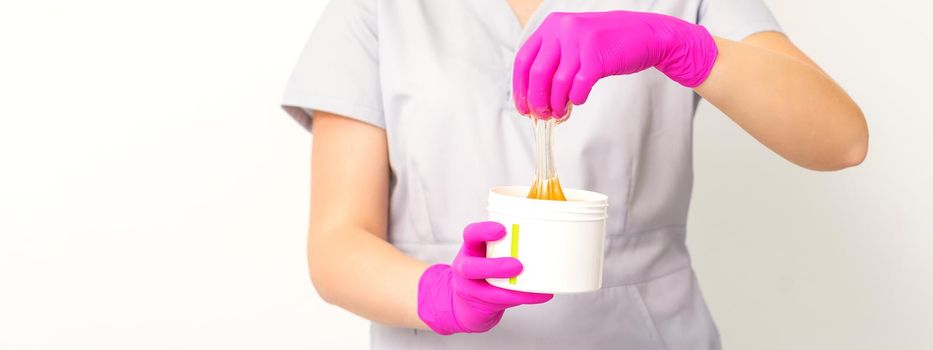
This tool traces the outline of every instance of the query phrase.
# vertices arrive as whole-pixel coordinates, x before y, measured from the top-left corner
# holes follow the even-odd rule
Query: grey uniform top
[[[773,17],[761,0],[545,0],[523,30],[505,0],[332,0],[321,17],[291,77],[284,95],[284,108],[310,131],[315,109],[358,119],[386,130],[392,178],[388,235],[391,243],[406,254],[430,263],[450,262],[459,248],[463,226],[484,219],[487,190],[493,186],[530,184],[533,172],[531,121],[517,116],[510,100],[512,62],[517,49],[549,12],[628,10],[664,13],[706,26],[713,35],[738,41],[755,32],[780,30]],[[692,183],[692,121],[698,98],[693,91],[671,81],[654,69],[632,75],[606,78],[598,82],[586,103],[576,107],[570,120],[557,128],[556,162],[563,187],[598,191],[610,197],[603,289],[596,292],[557,296],[547,304],[509,308],[499,325],[487,333],[441,336],[429,331],[371,325],[371,344],[374,349],[445,348],[458,349],[506,348],[513,349],[617,348],[636,349],[719,349],[718,333],[698,289],[685,244],[685,227]]]

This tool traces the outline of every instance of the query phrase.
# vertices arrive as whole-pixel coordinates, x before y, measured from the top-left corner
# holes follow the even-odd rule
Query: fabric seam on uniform
[[[629,294],[637,303],[640,307],[640,311],[642,315],[643,321],[650,331],[650,335],[656,346],[662,350],[668,350],[661,337],[655,321],[642,297],[640,292],[636,286],[631,285],[626,287]]]
[[[783,33],[782,30],[778,24],[758,21],[751,22],[744,24],[732,25],[719,32],[732,38],[730,39],[736,41],[741,41],[754,34],[765,32],[774,32]],[[717,35],[716,33],[712,33],[712,35]]]
[[[649,234],[647,233],[652,233],[661,232],[665,229],[672,228],[685,228],[687,224],[666,224],[651,228],[638,231],[634,232],[623,232],[623,234],[611,236],[607,235],[607,239],[613,239],[632,238],[635,236],[644,236]]]
[[[282,106],[302,109],[319,110],[344,116],[348,118],[365,122],[379,127],[385,129],[384,114],[380,109],[354,102],[349,99],[330,95],[320,94],[312,92],[306,98],[301,98],[300,103],[297,99],[287,98],[283,99]],[[305,111],[303,111],[305,119],[313,120],[313,116]],[[352,112],[343,111],[343,109],[351,109]]]
[[[632,235],[638,235],[638,237],[644,237],[649,233],[660,232],[668,228],[676,228],[685,227],[687,224],[667,224],[631,233],[627,233],[616,235],[607,235],[606,240],[617,240],[637,238]],[[439,241],[427,242],[405,241],[392,241],[391,244],[410,245],[458,245],[462,244],[462,241]]]
[[[625,202],[625,211],[623,219],[623,223],[620,236],[624,234],[630,225],[631,211],[632,210],[631,201],[633,195],[636,169],[638,166],[638,160],[634,161],[629,173],[629,180],[627,186],[627,192]],[[607,234],[607,238],[612,236]]]
[[[314,99],[325,100],[331,100],[334,102],[338,102],[342,104],[363,110],[374,115],[380,116],[384,114],[380,108],[372,107],[372,106],[355,102],[350,98],[343,97],[336,95],[331,95],[314,91],[308,91],[307,94],[309,96],[303,99],[309,102],[287,101],[291,99],[283,99],[282,105],[309,108],[313,109],[314,108],[308,105],[315,103]]]
[[[658,276],[646,279],[630,282],[625,283],[613,286],[606,287],[602,289],[605,289],[627,287],[635,285],[648,283],[653,282],[657,280],[671,276],[684,271],[685,270],[692,270],[692,267],[689,263],[688,265],[681,267],[669,272],[664,273]]]

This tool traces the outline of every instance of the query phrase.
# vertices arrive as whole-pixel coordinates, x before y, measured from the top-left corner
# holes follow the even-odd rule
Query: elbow
[[[867,156],[869,144],[869,133],[867,123],[863,113],[858,106],[852,103],[850,109],[840,114],[839,121],[826,137],[831,140],[831,147],[825,150],[814,163],[804,167],[820,171],[835,171],[857,166],[863,163]]]
[[[320,274],[315,274],[313,271],[311,274],[311,281],[314,288],[319,297],[324,301],[329,304],[333,305],[337,305],[336,294]]]
[[[823,160],[805,167],[815,170],[822,171],[835,171],[857,166],[861,164],[866,159],[868,150],[868,136],[867,129],[863,124],[862,128],[841,145],[837,146],[835,151],[830,152],[823,157]]]
[[[837,171],[860,165],[865,159],[867,155],[868,144],[867,138],[863,141],[853,142],[838,148],[841,148],[836,151],[825,153],[819,160],[815,160],[811,162],[801,162],[796,164],[808,169],[818,171]]]
[[[856,106],[857,115],[854,119],[858,121],[855,130],[844,148],[844,150],[839,158],[841,165],[840,169],[852,167],[860,165],[866,159],[868,148],[869,138],[867,124],[861,111]]]
[[[867,136],[865,140],[849,147],[844,156],[841,157],[842,166],[841,169],[857,166],[861,164],[865,159],[867,155],[868,147]]]
[[[320,239],[313,241],[309,236],[307,254],[307,262],[310,279],[313,287],[320,298],[327,303],[333,305],[337,305],[337,294],[334,290],[332,279],[328,276],[331,274],[326,267],[332,265],[327,262],[327,247],[321,247],[326,242],[320,242]]]

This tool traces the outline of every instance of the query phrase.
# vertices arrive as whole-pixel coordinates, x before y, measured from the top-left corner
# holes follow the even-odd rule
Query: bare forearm
[[[417,285],[422,272],[426,269],[428,265],[405,255],[387,242],[372,234],[357,228],[347,228],[336,234],[312,234],[308,244],[309,264],[312,280],[321,297],[328,302],[341,307],[370,320],[390,326],[429,329],[417,316]]]
[[[835,170],[858,164],[864,157],[867,147],[867,127],[861,110],[841,88],[815,66],[806,61],[753,45],[716,38],[719,49],[719,56],[708,78],[696,91],[727,115],[759,141],[783,157],[803,167],[818,170]]]
[[[405,255],[387,241],[389,167],[386,135],[383,129],[349,118],[317,110],[315,114],[313,145],[312,149],[311,210],[308,240],[308,262],[312,281],[322,299],[370,320],[392,326],[427,328],[417,315],[417,289],[421,273],[426,269],[427,265]]]

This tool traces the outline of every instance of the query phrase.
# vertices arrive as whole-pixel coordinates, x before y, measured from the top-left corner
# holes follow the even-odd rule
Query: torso
[[[575,107],[573,117],[556,129],[556,164],[563,186],[608,194],[610,201],[603,287],[599,292],[559,296],[547,304],[510,310],[500,324],[489,333],[449,337],[373,325],[373,345],[382,342],[386,348],[406,347],[441,348],[521,348],[540,343],[544,348],[607,348],[629,344],[634,348],[661,348],[662,327],[692,326],[687,337],[710,343],[717,335],[696,288],[684,240],[692,177],[691,142],[694,93],[652,69],[634,75],[601,79],[586,104]],[[620,9],[660,12],[695,21],[699,0],[485,1],[403,1],[383,0],[379,6],[380,79],[393,179],[390,207],[389,241],[408,255],[430,263],[449,263],[459,248],[463,226],[486,218],[486,195],[491,186],[530,185],[533,169],[531,121],[518,115],[510,101],[511,67],[515,52],[550,11],[598,11]],[[656,327],[647,313],[661,309],[677,319]]]

